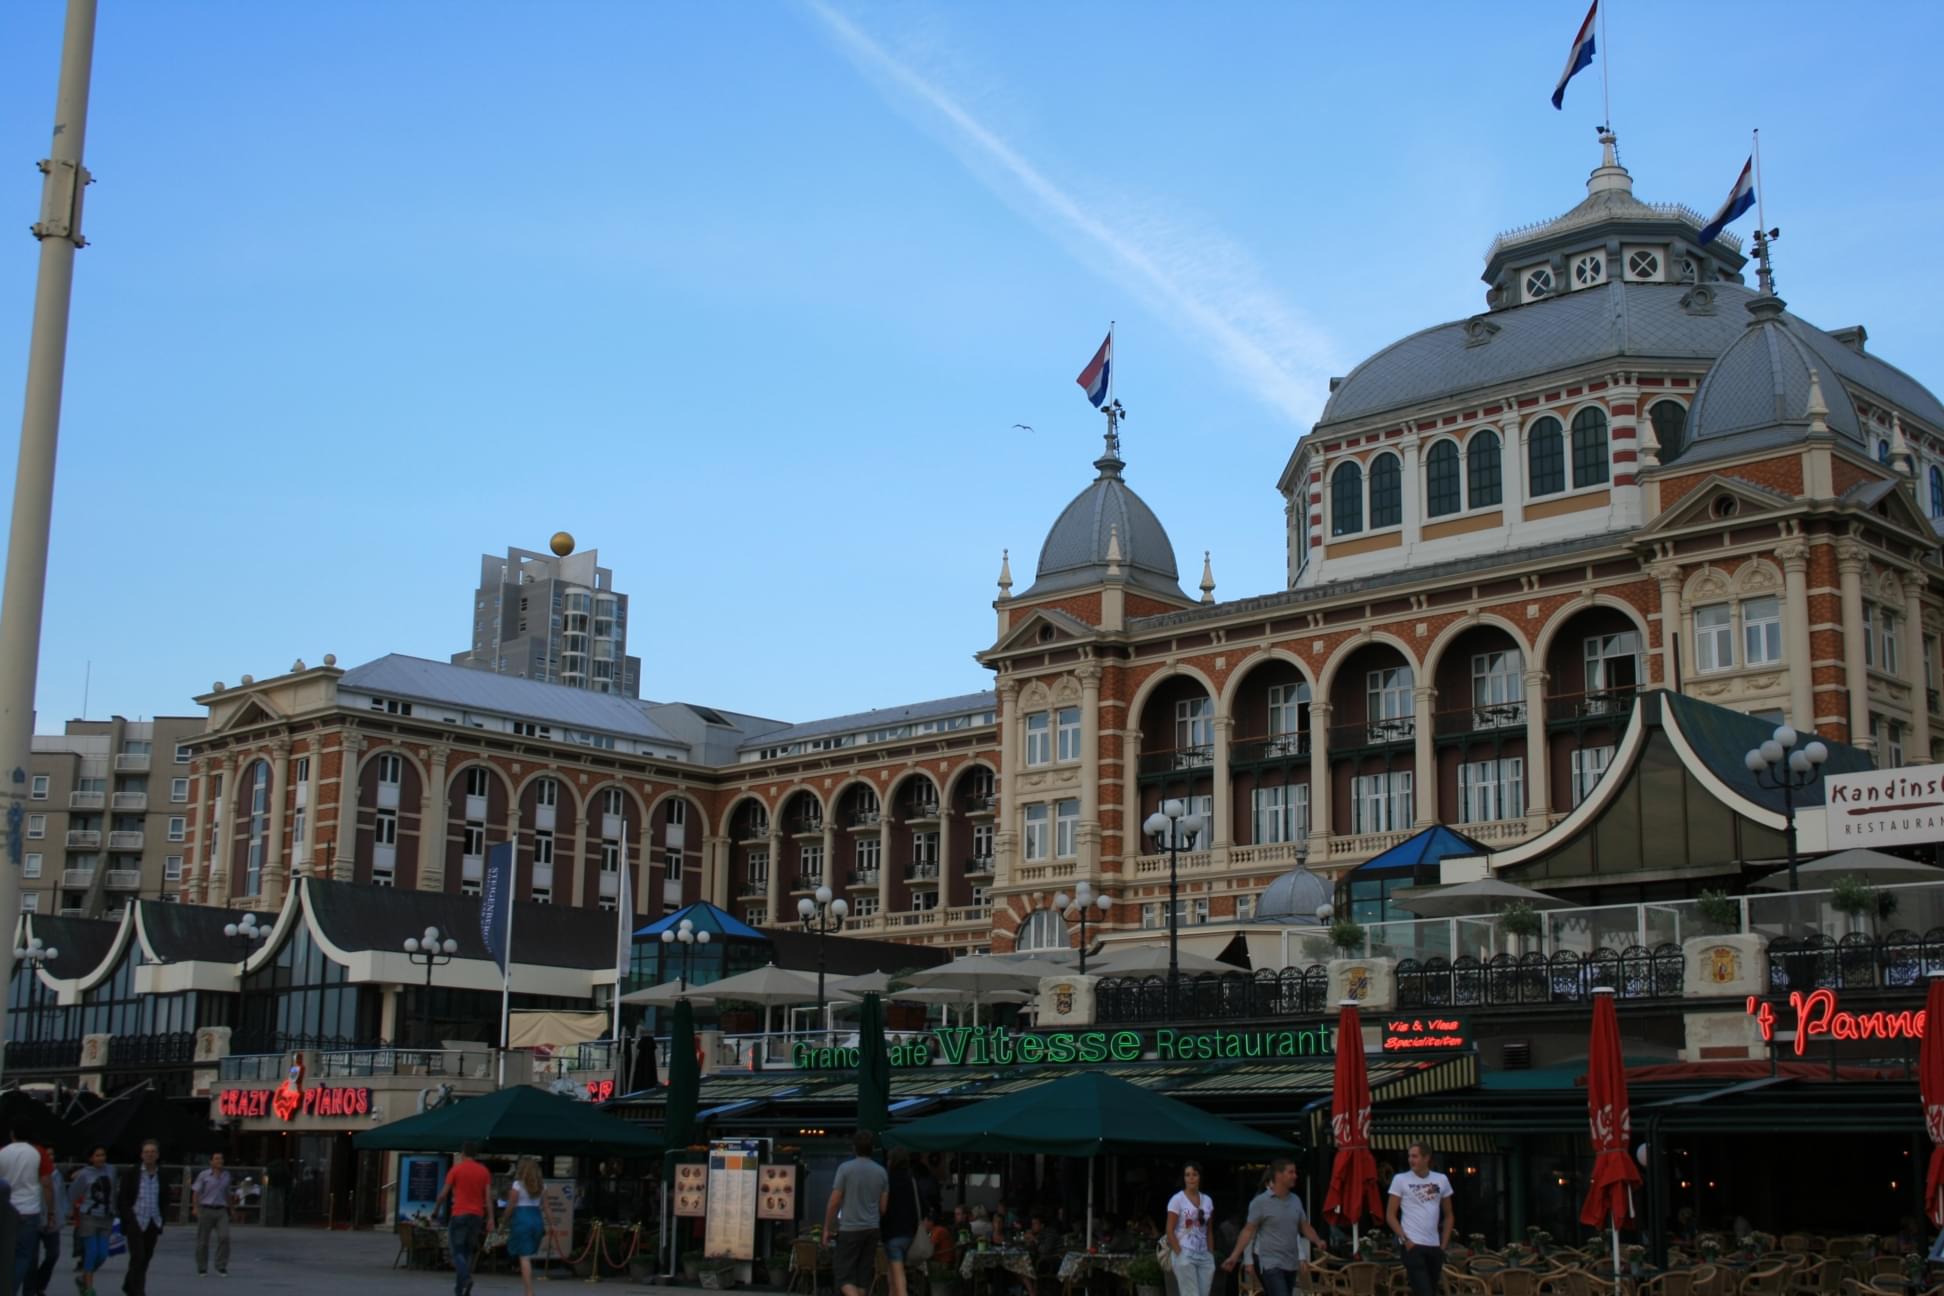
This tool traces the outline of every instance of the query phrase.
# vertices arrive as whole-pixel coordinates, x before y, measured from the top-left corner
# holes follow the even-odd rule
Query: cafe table
[[[1131,1252],[1110,1252],[1079,1250],[1069,1250],[1062,1257],[1056,1275],[1069,1295],[1078,1287],[1084,1287],[1088,1278],[1095,1274],[1105,1274],[1131,1283],[1130,1268],[1137,1256]]]

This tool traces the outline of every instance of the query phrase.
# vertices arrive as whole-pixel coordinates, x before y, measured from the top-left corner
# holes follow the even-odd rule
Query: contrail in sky
[[[1260,286],[1259,277],[1240,255],[1208,232],[1177,229],[1168,221],[1115,224],[1085,206],[963,107],[956,99],[903,62],[848,19],[819,0],[805,2],[856,64],[883,77],[941,116],[964,145],[996,165],[1022,187],[1041,211],[1127,269],[1164,316],[1173,318],[1202,339],[1262,401],[1303,425],[1315,417],[1334,350],[1326,338]]]

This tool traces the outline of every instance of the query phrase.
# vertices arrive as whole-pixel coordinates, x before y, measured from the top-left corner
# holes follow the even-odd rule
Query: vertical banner
[[[489,848],[482,881],[480,919],[482,938],[490,955],[504,975],[507,971],[509,960],[511,906],[513,898],[513,845],[499,844]]]

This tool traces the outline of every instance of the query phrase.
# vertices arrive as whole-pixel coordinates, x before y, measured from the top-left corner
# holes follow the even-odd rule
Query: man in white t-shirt
[[[1404,1265],[1414,1296],[1436,1296],[1444,1262],[1444,1253],[1454,1226],[1451,1185],[1444,1174],[1431,1170],[1431,1152],[1426,1144],[1417,1141],[1409,1146],[1409,1171],[1395,1175],[1388,1191],[1387,1223],[1404,1248]]]
[[[14,1255],[8,1258],[14,1275],[8,1290],[19,1290],[34,1269],[40,1241],[42,1221],[53,1217],[51,1178],[42,1174],[43,1161],[40,1149],[17,1133],[0,1152],[0,1178],[8,1185],[11,1204],[19,1217]]]

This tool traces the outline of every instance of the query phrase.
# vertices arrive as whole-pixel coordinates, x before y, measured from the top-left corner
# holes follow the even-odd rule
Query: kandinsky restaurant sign
[[[996,1027],[952,1027],[935,1029],[927,1035],[889,1045],[888,1052],[892,1067],[1041,1064],[1087,1066],[1108,1062],[1131,1062],[1150,1056],[1163,1061],[1296,1058],[1332,1055],[1334,1048],[1334,1025],[1322,1024],[1303,1028],[1248,1030],[1088,1030],[1016,1033]],[[792,1049],[792,1064],[799,1069],[853,1069],[859,1064],[857,1047],[818,1047],[800,1043]]]
[[[1944,765],[1927,766],[1826,776],[1826,804],[1827,845],[1833,850],[1857,846],[1888,846],[1933,843],[1944,839]]]

